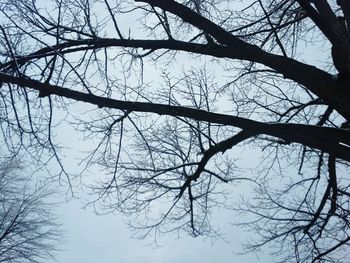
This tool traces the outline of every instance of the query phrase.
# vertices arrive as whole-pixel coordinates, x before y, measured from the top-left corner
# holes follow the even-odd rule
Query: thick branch
[[[243,46],[241,45],[247,44],[234,36],[221,27],[217,25],[211,21],[202,16],[198,13],[187,7],[172,0],[166,0],[168,1],[160,0],[135,0],[135,2],[144,2],[149,4],[160,8],[165,11],[167,11],[179,17],[184,21],[198,28],[204,32],[212,36],[220,43],[228,46],[232,45],[236,46],[237,45]]]
[[[341,90],[337,87],[337,83],[333,76],[317,68],[286,57],[268,53],[255,46],[245,43],[242,40],[239,45],[228,47],[213,44],[209,45],[199,44],[173,40],[133,40],[107,39],[96,38],[98,39],[78,40],[74,40],[49,47],[44,48],[28,56],[18,58],[16,61],[6,63],[0,67],[3,71],[7,72],[15,65],[22,65],[31,60],[61,54],[65,54],[89,50],[95,50],[100,48],[115,47],[119,47],[140,48],[153,50],[164,49],[194,53],[219,57],[251,61],[260,63],[274,69],[285,77],[290,79],[306,87],[315,94],[335,109],[347,119],[350,120],[350,91],[348,90]]]
[[[38,81],[27,78],[23,78],[1,73],[0,74],[0,83],[9,83],[33,89],[46,94],[58,95],[58,96],[97,105],[99,107],[105,107],[128,111],[147,112],[165,115],[190,118],[195,120],[237,127],[258,134],[265,134],[282,139],[290,143],[295,142],[333,154],[336,157],[345,160],[350,161],[350,134],[349,130],[298,124],[278,124],[264,123],[234,116],[209,112],[201,110],[178,106],[174,106],[145,102],[134,102],[105,98],[77,91],[46,83],[42,83]]]
[[[348,0],[337,0],[337,4],[341,7],[342,10],[344,15],[347,22],[347,25],[349,28],[350,24],[350,1]]]
[[[306,11],[309,16],[317,26],[323,33],[332,44],[333,45],[339,45],[343,48],[348,55],[349,53],[349,44],[347,40],[345,29],[341,27],[339,23],[336,15],[333,11],[329,4],[326,0],[320,0],[314,1],[315,7],[316,5],[317,10],[311,6],[310,1],[306,0],[297,0],[301,7]]]
[[[337,86],[335,80],[328,74],[313,67],[279,55],[275,55],[264,51],[257,46],[244,42],[227,31],[189,8],[172,0],[134,0],[137,2],[144,2],[162,9],[176,15],[186,22],[213,36],[218,42],[229,47],[232,53],[230,57],[233,58],[247,60],[260,63],[274,69],[285,77],[293,80],[304,86],[335,108],[341,114],[350,121],[350,107],[348,102],[350,98],[350,93],[348,89],[341,92],[336,88]],[[330,39],[336,39],[331,43],[341,46],[341,50],[345,49],[350,46],[344,40],[344,35],[339,32],[344,32],[336,21],[331,26],[327,25],[324,27],[329,31],[333,32]],[[304,5],[311,7],[308,3]],[[304,1],[300,1],[301,5]],[[324,21],[320,19],[321,23]]]

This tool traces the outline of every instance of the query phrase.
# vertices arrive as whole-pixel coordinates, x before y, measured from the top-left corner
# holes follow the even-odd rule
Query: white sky
[[[147,263],[159,263],[163,262],[172,263],[188,263],[199,262],[203,263],[224,262],[244,262],[248,263],[261,262],[272,262],[272,256],[262,255],[258,258],[254,255],[238,255],[237,252],[241,251],[241,247],[239,243],[246,239],[247,235],[240,233],[239,229],[232,227],[229,223],[234,214],[223,211],[218,216],[221,223],[220,228],[227,241],[219,240],[213,242],[200,238],[184,237],[178,238],[174,235],[161,237],[159,240],[160,247],[155,248],[155,246],[151,244],[153,240],[151,236],[143,240],[132,238],[132,233],[120,214],[98,216],[89,209],[83,210],[81,207],[80,202],[75,200],[63,205],[57,209],[63,229],[66,233],[62,247],[62,251],[58,252],[56,261],[47,261],[47,263],[73,263],[77,262],[92,263],[136,263],[140,262]]]
[[[132,237],[132,232],[124,221],[125,219],[119,214],[112,214],[100,216],[93,213],[92,209],[82,209],[82,203],[78,200],[74,200],[67,203],[61,204],[56,210],[57,215],[59,215],[59,222],[62,223],[62,229],[65,233],[62,246],[62,251],[58,252],[56,257],[57,261],[51,260],[45,262],[50,263],[74,263],[78,262],[91,263],[159,263],[163,262],[172,263],[191,263],[195,262],[208,263],[218,262],[222,263],[229,262],[243,262],[247,263],[264,262],[273,262],[273,256],[263,255],[259,255],[260,258],[253,254],[245,255],[239,255],[236,253],[242,251],[240,243],[244,243],[248,239],[248,234],[230,225],[233,220],[234,213],[229,211],[219,211],[214,219],[214,226],[219,227],[224,236],[227,241],[219,240],[213,242],[199,238],[184,237],[179,238],[175,235],[165,236],[161,237],[158,241],[161,246],[156,248],[151,244],[153,240],[151,236],[143,241]],[[83,143],[73,142],[74,130],[63,127],[58,135],[57,141],[64,140],[66,144],[74,148],[82,149]],[[70,159],[67,165],[74,165],[77,161],[74,157],[67,155],[66,160]],[[249,153],[250,159],[254,159],[254,154]],[[68,139],[73,141],[67,144]]]
[[[218,228],[224,239],[213,240],[200,237],[193,238],[184,234],[180,237],[174,234],[163,236],[157,239],[159,247],[155,247],[152,235],[143,240],[133,237],[133,233],[126,223],[127,218],[119,213],[104,215],[96,215],[91,207],[83,209],[86,198],[82,197],[81,193],[77,192],[81,199],[73,199],[58,206],[55,212],[59,217],[58,221],[62,224],[61,229],[65,232],[61,247],[62,251],[57,252],[56,260],[46,261],[48,263],[75,263],[79,262],[90,263],[159,263],[163,262],[170,263],[189,263],[198,262],[205,263],[243,262],[247,263],[264,262],[273,262],[273,256],[261,254],[257,256],[253,254],[240,255],[243,245],[251,235],[232,225],[237,216],[234,212],[223,208],[213,213],[212,224],[214,228]],[[72,170],[76,167],[80,153],[92,147],[82,141],[71,126],[62,126],[57,134],[56,140],[64,142],[71,147],[64,149],[62,154],[65,158],[65,165]],[[243,159],[239,166],[252,168],[257,161],[260,150],[255,151],[251,149],[240,150],[240,155]],[[227,185],[227,189],[235,193],[239,191],[246,192],[243,184],[239,185]],[[104,175],[97,172],[96,174],[90,173],[82,180],[86,183]],[[61,203],[65,198],[67,188],[66,184],[62,188]],[[87,106],[87,104],[77,104],[73,108]]]

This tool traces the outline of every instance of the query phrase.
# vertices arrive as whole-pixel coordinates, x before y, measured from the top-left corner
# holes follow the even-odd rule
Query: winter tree
[[[12,152],[25,151],[35,163],[52,167],[52,173],[69,182],[74,192],[74,177],[65,164],[61,147],[69,147],[69,134],[62,140],[62,125],[72,125],[84,140],[84,155],[81,160],[84,166],[80,173],[99,182],[93,186],[96,203],[100,208],[134,215],[141,234],[186,231],[193,235],[215,235],[215,227],[209,223],[212,208],[228,201],[229,194],[243,184],[251,185],[251,194],[232,205],[233,214],[248,213],[249,221],[240,222],[260,235],[255,243],[247,244],[246,250],[258,250],[268,244],[274,247],[282,261],[307,262],[343,261],[350,244],[349,202],[350,120],[350,2],[346,0],[252,0],[246,1],[204,0],[141,0],[129,1],[107,0],[26,0],[0,0],[0,35],[1,127],[3,144]],[[242,166],[244,157],[260,164],[250,172]],[[154,203],[161,205],[162,211],[152,209]],[[248,153],[260,150],[259,157]]]

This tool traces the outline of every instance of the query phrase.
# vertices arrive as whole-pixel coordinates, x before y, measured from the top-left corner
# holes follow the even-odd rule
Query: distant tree
[[[60,234],[56,220],[51,211],[53,206],[46,200],[50,197],[50,193],[47,188],[48,187],[33,185],[29,178],[23,174],[24,169],[20,167],[18,161],[1,159],[0,168],[0,262],[5,262],[14,263],[18,262],[22,263],[29,262],[44,262],[44,260],[53,257],[53,252],[57,251],[57,247]]]
[[[186,230],[195,236],[216,234],[210,223],[211,208],[224,202],[232,181],[251,184],[257,195],[239,202],[233,209],[249,215],[243,223],[259,234],[261,238],[247,246],[248,252],[272,243],[279,260],[303,262],[341,261],[350,243],[350,195],[349,186],[350,136],[349,126],[350,116],[350,2],[346,0],[250,0],[246,1],[204,0],[142,0],[130,1],[108,0],[63,0],[41,1],[0,0],[1,19],[0,36],[1,125],[4,143],[12,151],[23,150],[35,160],[47,165],[56,160],[60,179],[73,180],[57,148],[70,140],[56,141],[59,124],[72,124],[84,137],[84,151],[91,141],[92,147],[84,159],[85,171],[100,172],[100,183],[94,186],[97,204],[110,211],[117,210],[135,215],[141,225],[135,226],[146,234]],[[249,175],[240,162],[241,150],[262,149],[260,166]],[[154,202],[165,208],[160,213],[152,209]]]

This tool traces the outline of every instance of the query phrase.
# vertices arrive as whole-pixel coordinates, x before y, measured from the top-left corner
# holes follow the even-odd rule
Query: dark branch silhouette
[[[168,0],[102,1],[86,0],[77,2],[69,0],[49,1],[40,4],[35,1],[0,1],[0,11],[3,18],[0,23],[0,110],[1,139],[5,149],[17,155],[23,152],[37,164],[47,167],[63,182],[67,182],[73,195],[75,175],[96,174],[98,183],[90,187],[95,194],[91,204],[108,212],[117,210],[134,216],[131,221],[135,230],[143,237],[152,232],[158,234],[184,230],[194,236],[202,235],[213,236],[218,234],[210,222],[210,211],[228,200],[233,210],[247,215],[239,224],[252,229],[257,235],[254,242],[246,246],[248,252],[272,243],[279,256],[277,260],[303,262],[344,261],[344,251],[349,248],[349,184],[348,176],[350,156],[350,4],[346,1],[266,0],[247,3],[240,1],[180,1]],[[84,155],[81,159],[81,170],[75,174],[66,167],[63,153],[70,140],[57,141],[63,125],[71,125],[84,141]],[[249,147],[262,150],[247,160],[255,163],[257,168],[247,174],[238,169],[242,150]],[[249,198],[235,202],[238,197],[227,194],[226,189],[235,187],[231,182],[248,184],[252,190]],[[153,209],[153,204],[161,204],[162,210]]]

